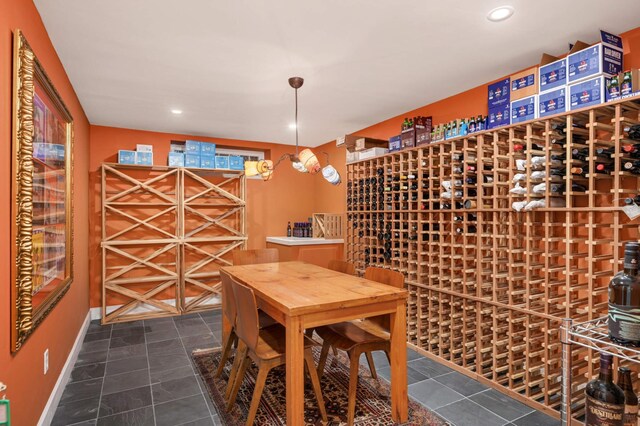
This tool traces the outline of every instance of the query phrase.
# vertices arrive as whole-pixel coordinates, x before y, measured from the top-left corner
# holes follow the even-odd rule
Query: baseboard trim
[[[76,361],[93,315],[90,310],[87,314],[73,346],[62,369],[45,407],[38,422],[38,426],[50,426],[57,408]]]
[[[91,320],[102,320],[102,307],[94,307],[90,309]],[[157,312],[157,310],[151,310],[141,307],[130,310],[128,314],[139,314]],[[123,305],[108,305],[106,309],[107,314],[111,313]],[[176,306],[176,299],[165,299],[160,301],[164,303],[172,306]],[[213,296],[205,301],[216,303],[220,303],[221,300],[220,296]],[[185,300],[188,303],[197,298],[197,297],[186,297]]]

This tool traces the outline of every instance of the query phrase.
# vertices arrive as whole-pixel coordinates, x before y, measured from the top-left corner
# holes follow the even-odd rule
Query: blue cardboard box
[[[562,113],[567,111],[567,91],[565,87],[560,87],[560,88],[540,94],[538,103],[539,113],[539,117],[541,118],[556,114]]]
[[[519,123],[537,118],[538,95],[534,95],[518,100],[511,103],[511,124]]]
[[[206,169],[214,169],[215,167],[215,157],[211,155],[201,155],[200,160],[200,167]]]
[[[185,154],[185,167],[194,168],[200,168],[201,163],[200,160],[200,155],[190,154]]]
[[[185,147],[185,153],[188,154],[198,154],[198,156],[201,152],[201,142],[197,141],[190,140],[186,140]]]
[[[243,157],[239,156],[229,156],[229,168],[233,170],[244,170],[244,162]]]
[[[118,153],[118,163],[120,164],[124,164],[135,165],[136,163],[136,153],[135,151],[127,150],[119,150]]]
[[[606,88],[611,77],[599,76],[594,78],[576,83],[569,86],[569,104],[570,110],[573,110],[600,104],[606,101]]]
[[[402,150],[401,135],[397,135],[395,136],[390,137],[389,142],[389,152],[392,152]]]
[[[170,152],[168,155],[168,166],[173,167],[184,167],[185,165],[185,155],[184,153],[176,152]]]
[[[152,166],[153,164],[153,153],[151,152],[137,151],[135,160],[137,165],[141,165]]]
[[[200,151],[201,155],[206,155],[215,156],[216,144],[204,142],[200,142]]]
[[[567,59],[567,65],[568,83],[572,83],[584,80],[600,74],[613,75],[619,74],[623,69],[623,47],[621,38],[601,30],[601,42],[581,50],[574,53],[570,53]]]
[[[567,69],[566,71],[567,63],[566,58],[565,58],[540,66],[539,71],[539,91],[540,93],[558,88],[566,85],[567,81]]]
[[[510,124],[510,103],[505,105],[497,108],[490,109],[488,115],[488,123],[487,128],[492,129],[498,127],[505,126]]]
[[[215,168],[218,169],[229,169],[229,157],[227,156],[215,156]]]
[[[488,88],[488,109],[496,109],[499,107],[509,106],[510,98],[510,77],[500,81],[489,85]]]

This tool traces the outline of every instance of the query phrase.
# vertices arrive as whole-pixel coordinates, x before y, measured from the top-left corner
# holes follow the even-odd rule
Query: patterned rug
[[[241,387],[234,408],[228,413],[224,408],[224,395],[232,362],[227,362],[223,374],[217,380],[214,376],[221,354],[221,348],[193,351],[193,358],[199,373],[206,384],[211,397],[218,410],[219,416],[225,425],[244,425],[250,405],[257,374],[257,367],[252,363]],[[368,368],[361,366],[357,391],[355,424],[359,426],[378,426],[395,424],[391,418],[390,385],[382,379],[376,380],[371,378]],[[346,421],[348,398],[349,368],[346,355],[341,352],[337,358],[329,354],[324,374],[321,380],[321,385],[330,426],[345,425]],[[255,425],[264,426],[284,426],[286,422],[286,394],[284,365],[270,371],[256,416]],[[409,397],[409,421],[404,425],[431,425],[438,426],[447,424],[444,420]],[[305,382],[305,425],[322,425],[322,423],[315,396],[309,378]],[[313,348],[316,365],[319,357],[319,348]]]

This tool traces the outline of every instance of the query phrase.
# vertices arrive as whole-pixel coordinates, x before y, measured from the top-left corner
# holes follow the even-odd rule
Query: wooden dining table
[[[304,425],[304,331],[308,328],[377,315],[390,314],[391,348],[390,360],[391,374],[391,405],[392,417],[395,422],[407,422],[408,415],[406,332],[406,307],[407,291],[387,285],[334,271],[303,262],[295,261],[237,266],[226,266],[222,269],[238,281],[253,289],[259,306],[262,310],[286,327],[286,425]],[[223,333],[229,333],[230,326],[223,315]]]

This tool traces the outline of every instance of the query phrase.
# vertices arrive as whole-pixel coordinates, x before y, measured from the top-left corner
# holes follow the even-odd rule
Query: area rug
[[[214,378],[221,354],[221,348],[193,351],[193,358],[199,374],[206,384],[212,400],[218,409],[219,417],[225,425],[236,426],[245,424],[255,384],[257,369],[253,362],[240,389],[236,403],[230,412],[225,411],[224,395],[232,363],[228,361],[220,378]],[[361,366],[358,385],[355,419],[355,426],[373,426],[394,425],[391,414],[390,385],[382,379],[373,380],[367,368]],[[322,390],[330,426],[346,425],[348,398],[349,368],[346,355],[340,353],[337,358],[330,354],[321,381]],[[255,425],[264,426],[286,426],[286,401],[285,370],[282,366],[273,369],[269,374],[256,416]],[[445,421],[409,397],[409,421],[404,425],[448,425]],[[322,423],[315,396],[310,381],[307,377],[305,383],[305,425],[321,425]],[[316,365],[319,357],[319,348],[313,348]]]

